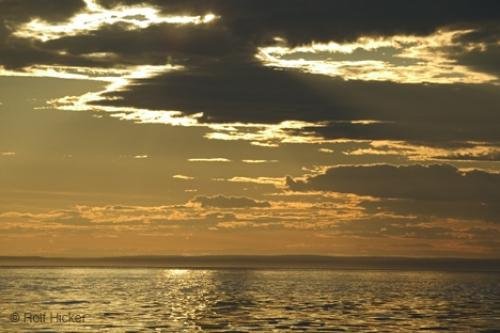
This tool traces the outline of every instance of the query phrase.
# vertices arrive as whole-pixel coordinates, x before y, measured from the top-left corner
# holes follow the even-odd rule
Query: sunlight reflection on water
[[[500,332],[500,291],[499,274],[429,272],[301,270],[200,270],[178,269],[83,269],[79,268],[29,269],[0,269],[0,332],[211,332],[403,332],[447,330],[454,332]],[[69,313],[86,315],[84,323],[35,322],[26,321],[25,313],[40,314]],[[12,322],[12,313],[19,313],[19,322]]]

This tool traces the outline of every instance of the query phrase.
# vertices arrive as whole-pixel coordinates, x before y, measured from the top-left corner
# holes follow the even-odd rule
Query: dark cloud
[[[269,202],[263,201],[258,201],[250,198],[244,197],[228,197],[221,195],[215,196],[199,196],[193,199],[191,202],[200,203],[202,207],[230,208],[238,208],[261,207],[270,207]]]
[[[452,1],[448,0],[433,1],[429,0],[407,3],[394,0],[373,1],[361,0],[354,0],[331,1],[323,0],[312,2],[305,0],[277,0],[270,2],[247,0],[226,1],[222,0],[201,1],[197,0],[175,1],[145,1],[162,10],[164,14],[195,14],[202,15],[212,11],[222,17],[214,25],[194,27],[190,26],[165,24],[138,31],[119,24],[80,36],[67,37],[47,44],[47,48],[58,48],[78,53],[97,51],[116,52],[124,56],[142,54],[142,61],[157,61],[158,57],[152,57],[158,51],[164,56],[178,56],[180,51],[186,59],[176,57],[180,60],[201,61],[207,59],[196,59],[199,55],[223,58],[235,58],[242,62],[251,61],[257,47],[271,42],[273,37],[278,36],[284,37],[291,45],[322,41],[339,41],[352,40],[360,36],[406,34],[427,35],[442,27],[478,27],[488,24],[494,26],[500,17],[499,2],[486,0],[479,6],[469,0]],[[144,1],[132,0],[115,1],[100,1],[109,8],[124,4],[131,5],[145,4]],[[53,11],[56,18],[56,13],[72,13],[68,10],[82,4],[75,2],[72,8],[70,4],[58,11]],[[16,1],[7,1],[12,8],[7,12],[14,12],[22,6]],[[54,1],[45,0],[48,9]],[[39,15],[45,14],[43,9]]]
[[[453,141],[500,141],[500,134],[496,125],[500,120],[498,109],[500,98],[497,87],[485,85],[443,85],[401,84],[382,82],[346,81],[325,76],[278,70],[252,65],[217,64],[210,66],[197,67],[145,80],[139,80],[128,90],[109,94],[108,97],[121,97],[106,102],[113,105],[143,107],[153,109],[168,109],[181,110],[189,114],[204,112],[204,122],[232,122],[275,123],[286,120],[326,121],[331,123],[325,127],[307,129],[327,138],[382,139],[435,142],[448,145]],[[353,124],[345,121],[365,119],[376,120],[383,123]]]
[[[360,206],[366,209],[367,213],[375,214],[383,212],[390,212],[404,216],[408,216],[449,218],[472,220],[478,220],[496,222],[500,222],[500,205],[498,201],[494,202],[482,202],[465,199],[458,200],[454,199],[450,200],[444,200],[406,199],[382,199],[378,201],[369,201],[363,202]]]
[[[337,1],[321,0],[312,2],[307,0],[276,0],[272,1],[256,0],[235,0],[231,1],[219,0],[172,0],[168,1],[152,0],[148,2],[156,5],[166,13],[178,13],[203,14],[210,11],[222,16],[224,24],[237,34],[255,43],[262,43],[277,35],[284,37],[293,44],[307,43],[312,41],[351,40],[362,35],[391,35],[400,33],[426,35],[443,26],[456,25],[468,25],[497,20],[500,16],[500,5],[497,1],[489,0],[482,1],[480,5],[471,0],[425,0],[416,2],[405,2],[394,0],[371,1],[367,0],[343,0]],[[111,7],[120,4],[136,4],[144,2],[137,0],[103,0],[99,2]]]
[[[498,76],[500,75],[500,46],[498,42],[500,39],[500,26],[497,22],[496,24],[486,24],[482,26],[475,27],[474,31],[468,33],[457,38],[457,42],[463,45],[467,45],[480,44],[480,47],[471,47],[465,50],[460,50],[455,56],[458,63],[468,66],[476,70],[487,73],[491,73]]]
[[[55,47],[72,50],[76,52],[99,50],[115,51],[122,54],[149,54],[159,50],[165,56],[174,55],[179,48],[186,52],[188,58],[201,54],[233,55],[241,59],[249,60],[253,57],[256,47],[271,42],[273,37],[278,35],[287,39],[292,45],[312,42],[335,40],[339,41],[352,40],[360,36],[406,34],[427,35],[443,27],[480,27],[488,24],[496,28],[500,13],[500,6],[497,1],[483,0],[480,6],[471,0],[427,0],[409,3],[393,0],[384,0],[375,2],[367,0],[347,0],[335,1],[321,0],[312,2],[305,0],[277,0],[270,2],[250,0],[237,0],[233,1],[217,0],[160,1],[118,0],[105,0],[99,2],[109,8],[121,5],[136,5],[148,3],[157,7],[167,15],[197,14],[201,15],[212,12],[221,16],[220,20],[207,27],[197,27],[165,24],[138,31],[131,30],[120,24],[81,36],[67,37],[46,45],[49,49]],[[82,0],[60,1],[51,0],[29,1],[5,0],[0,3],[0,18],[21,22],[33,17],[40,17],[46,20],[62,21],[84,7]]]
[[[83,0],[66,0],[62,1],[58,0],[0,0],[0,20],[4,23],[21,22],[26,21],[31,18],[39,18],[50,22],[63,21],[84,8],[85,4]]]
[[[163,64],[167,61],[187,66],[184,70],[147,79],[136,80],[126,89],[108,94],[109,100],[98,103],[161,110],[177,110],[190,114],[203,112],[205,122],[234,122],[275,123],[287,120],[321,121],[329,124],[325,127],[304,129],[327,138],[374,139],[403,140],[441,146],[466,141],[499,142],[500,134],[496,126],[500,121],[500,95],[496,86],[487,85],[403,84],[376,82],[346,81],[342,79],[263,67],[254,57],[258,47],[269,43],[274,36],[283,36],[292,44],[309,43],[313,41],[351,40],[362,35],[428,34],[445,27],[476,29],[457,40],[463,44],[484,42],[487,50],[459,48],[453,55],[458,62],[489,73],[497,73],[499,1],[484,0],[479,5],[471,0],[427,0],[410,3],[392,0],[377,1],[357,0],[328,1],[280,0],[269,2],[250,0],[170,1],[148,1],[167,14],[204,14],[211,12],[221,15],[220,19],[208,25],[186,25],[160,24],[137,30],[117,24],[75,36],[67,36],[44,43],[10,36],[1,44],[0,63],[9,68],[21,69],[31,64],[49,64],[73,66],[109,67],[121,64]],[[16,23],[38,15],[46,19],[62,19],[81,9],[81,1],[70,1],[56,10],[53,0],[18,2],[9,0],[0,3],[4,10],[0,16],[11,19],[17,11],[21,13]],[[92,52],[114,52],[115,57],[91,60],[83,55]],[[143,1],[127,0],[108,0],[100,2],[109,7],[124,4],[139,4]],[[366,119],[380,121],[372,124],[352,124],[347,121]],[[4,24],[4,36],[10,32]]]
[[[248,47],[221,24],[205,25],[191,25],[157,24],[141,30],[131,30],[127,26],[116,24],[116,25],[104,27],[100,30],[81,35],[64,37],[46,42],[44,47],[66,51],[71,54],[76,55],[99,52],[110,52],[119,56],[113,59],[115,62],[137,64],[164,64],[166,59],[175,64],[199,65],[215,61],[230,60],[238,54],[242,54],[246,57],[253,56],[252,51],[244,48]]]
[[[36,41],[22,38],[18,38],[12,35],[19,25],[35,18],[50,22],[62,22],[85,8],[85,3],[81,0],[69,0],[65,1],[51,0],[0,0],[0,64],[9,69],[18,69],[35,64],[40,65],[51,65],[88,66],[95,67],[103,65],[103,61],[95,61],[71,55],[64,55],[60,54],[58,49],[48,48],[41,43]]]
[[[324,174],[308,177],[305,181],[295,180],[289,177],[285,180],[290,189],[297,190],[318,190],[351,193],[386,198],[396,198],[420,200],[468,200],[476,202],[498,202],[500,198],[500,174],[475,170],[463,172],[450,165],[432,165],[428,166],[418,165],[403,166],[381,165],[373,165],[371,166],[343,166],[330,168]]]
[[[287,177],[286,182],[290,189],[298,191],[316,190],[352,193],[377,197],[382,199],[377,201],[367,201],[361,204],[369,213],[375,214],[388,211],[406,216],[432,216],[482,220],[496,222],[500,221],[500,174],[475,170],[462,172],[450,165],[434,165],[426,166],[420,165],[402,166],[380,165],[370,166],[344,166],[331,168],[323,174],[309,177],[303,181],[297,180]]]
[[[72,66],[76,67],[80,66],[89,67],[113,67],[114,64],[110,61],[104,60],[94,60],[69,54],[64,55],[60,54],[57,50],[53,50],[41,47],[37,43],[18,38],[9,38],[9,42],[1,46],[0,59],[0,63],[7,69],[13,69],[22,71],[24,67],[35,65],[51,65]]]
[[[332,105],[326,102],[303,82],[294,77],[293,73],[278,71],[256,65],[244,65],[221,63],[208,66],[193,67],[185,71],[179,71],[150,79],[142,80],[137,80],[133,88],[116,95],[123,98],[119,101],[108,101],[109,104],[118,105],[140,106],[152,109],[167,109],[180,110],[190,114],[204,112],[204,121],[213,122],[231,122],[235,121],[272,123],[290,119],[299,119],[316,120],[326,117],[327,108]],[[319,81],[328,84],[333,80],[318,76]],[[296,74],[304,78],[308,74]],[[110,98],[116,96],[111,92]]]
[[[459,160],[470,161],[500,161],[500,152],[492,152],[490,153],[486,152],[488,153],[474,154],[469,154],[463,153],[454,154],[446,156],[438,156],[434,157],[437,159],[448,160],[456,160],[461,161]]]
[[[496,44],[486,44],[484,50],[479,49],[475,49],[461,54],[457,57],[457,61],[462,64],[470,67],[476,70],[487,73],[491,73],[495,75],[500,76],[500,45]]]

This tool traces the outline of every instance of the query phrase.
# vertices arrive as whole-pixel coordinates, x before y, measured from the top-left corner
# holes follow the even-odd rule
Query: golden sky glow
[[[86,0],[80,3],[43,8],[33,2],[0,1],[0,255],[70,255],[199,254],[322,254],[499,257],[500,147],[500,102],[498,52],[500,44],[496,20],[489,19],[490,13],[442,13],[431,18],[405,12],[365,21],[336,11],[335,2],[304,6],[291,1],[286,10],[269,1],[264,8],[226,3],[143,2]]]

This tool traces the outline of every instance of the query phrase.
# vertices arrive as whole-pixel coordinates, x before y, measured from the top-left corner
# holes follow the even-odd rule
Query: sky
[[[85,256],[243,254],[309,254],[367,256],[461,257],[500,258],[500,2],[491,0],[422,0],[418,1],[372,0],[231,0],[0,0],[0,255]]]

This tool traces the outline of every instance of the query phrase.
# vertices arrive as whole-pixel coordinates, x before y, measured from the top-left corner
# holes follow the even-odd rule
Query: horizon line
[[[135,256],[82,257],[54,257],[32,256],[0,256],[0,268],[77,268],[154,268],[177,269],[315,269],[360,270],[416,270],[439,271],[467,271],[500,272],[500,258],[473,258],[451,257],[413,257],[391,256],[338,256],[316,255],[189,255],[137,255]]]
[[[13,258],[18,258],[61,259],[102,259],[135,258],[222,258],[226,257],[247,258],[270,258],[274,257],[303,258],[348,259],[414,259],[419,260],[423,259],[428,260],[500,260],[500,257],[483,257],[461,256],[429,256],[383,255],[346,255],[324,254],[135,254],[131,255],[116,255],[86,256],[56,255],[0,255],[0,259]]]

